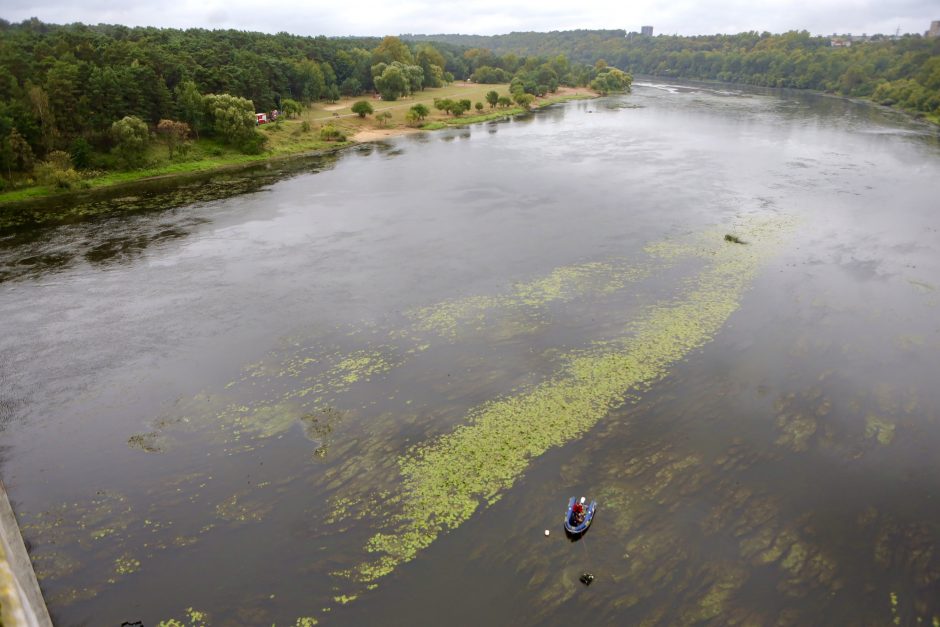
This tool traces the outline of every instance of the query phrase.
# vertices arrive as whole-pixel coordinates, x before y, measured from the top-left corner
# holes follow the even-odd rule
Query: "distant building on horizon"
[[[866,33],[859,35],[854,35],[851,33],[839,35],[839,34],[834,33],[830,38],[830,43],[831,47],[850,47],[854,44],[863,43],[880,40],[884,36],[875,34],[877,35],[870,36]]]
[[[940,37],[940,20],[935,20],[931,22],[930,28],[925,35],[928,37]]]
[[[650,38],[653,34],[653,28],[652,24],[647,26],[641,26],[641,35],[646,36],[650,36]],[[939,23],[935,22],[934,25],[935,25]]]

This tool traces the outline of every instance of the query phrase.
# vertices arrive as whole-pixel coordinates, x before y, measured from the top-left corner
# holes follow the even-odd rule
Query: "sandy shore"
[[[363,142],[378,141],[383,139],[421,132],[421,129],[404,126],[395,126],[387,128],[369,128],[361,130],[350,137],[351,140],[358,143]],[[596,93],[585,88],[559,87],[556,92],[545,97],[536,99],[533,104],[533,109],[543,106],[546,101],[562,98],[570,98],[574,96],[588,96],[592,98],[597,97]],[[462,86],[472,86],[472,83],[454,83]],[[399,107],[412,106],[407,103],[394,106]],[[467,116],[472,119],[472,112]]]
[[[350,138],[355,142],[366,142],[375,141],[391,137],[394,137],[421,132],[420,129],[403,127],[379,129],[365,129],[358,132]]]

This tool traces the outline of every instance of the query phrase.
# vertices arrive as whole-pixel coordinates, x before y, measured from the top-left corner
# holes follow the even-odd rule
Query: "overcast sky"
[[[638,31],[641,25],[654,25],[654,34],[696,34],[735,33],[748,30],[780,32],[805,29],[814,34],[849,33],[893,33],[899,26],[902,32],[926,32],[931,20],[940,20],[940,0],[634,0],[585,2],[581,0],[339,0],[254,0],[216,0],[161,2],[146,0],[3,0],[0,17],[15,22],[34,17],[50,23],[111,23],[173,27],[231,28],[275,33],[281,31],[304,35],[361,35],[461,33],[490,35],[527,30],[544,31],[583,28],[619,28]]]

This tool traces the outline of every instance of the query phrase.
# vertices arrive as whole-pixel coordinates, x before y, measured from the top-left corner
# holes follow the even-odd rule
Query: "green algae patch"
[[[721,615],[727,608],[730,597],[742,586],[747,579],[747,574],[744,569],[729,565],[720,570],[721,576],[711,584],[699,600],[695,608],[683,614],[682,619],[683,624],[693,624],[713,619]]]
[[[922,335],[910,334],[902,334],[897,337],[896,345],[900,350],[907,351],[912,351],[917,349],[921,349],[927,345],[927,338]]]
[[[749,232],[752,247],[713,246],[709,263],[678,298],[655,305],[634,323],[622,339],[569,355],[566,367],[556,376],[526,392],[484,404],[471,413],[467,423],[439,439],[417,447],[399,459],[401,485],[397,512],[388,514],[387,529],[370,537],[366,549],[381,556],[343,573],[368,584],[386,575],[430,545],[440,534],[457,528],[478,510],[494,503],[523,473],[532,459],[587,432],[632,392],[641,391],[667,375],[671,366],[709,342],[739,305],[740,298],[787,224],[781,219],[738,225]]]
[[[109,583],[115,583],[118,577],[122,577],[139,571],[142,563],[127,552],[116,559],[114,563],[114,577],[109,579]]]
[[[125,496],[119,493],[102,491],[97,494],[95,498],[86,503],[64,503],[52,509],[33,515],[24,512],[21,524],[23,530],[32,536],[41,540],[40,544],[46,546],[65,545],[70,538],[78,537],[80,546],[84,549],[94,549],[97,541],[126,531],[132,510]]]
[[[148,432],[150,433],[132,435],[128,440],[128,447],[151,453],[161,453],[165,451],[165,439],[158,432]]]
[[[781,414],[777,419],[777,425],[781,433],[774,443],[785,446],[796,452],[806,451],[808,447],[808,441],[816,434],[818,426],[815,417],[798,412]]]
[[[244,408],[233,419],[236,435],[247,433],[262,438],[268,438],[285,432],[301,419],[303,412],[299,407],[286,403],[280,403],[272,405],[263,406],[256,409]]]
[[[283,436],[299,422],[306,437],[315,443],[312,461],[323,461],[330,447],[329,435],[336,420],[309,420],[314,414],[330,412],[338,397],[376,380],[430,349],[429,334],[453,342],[465,331],[482,334],[490,341],[501,341],[537,333],[549,324],[546,308],[553,303],[566,303],[607,297],[688,257],[709,259],[713,251],[705,248],[710,238],[701,237],[693,246],[684,240],[662,242],[652,247],[652,258],[638,263],[623,257],[557,267],[547,274],[514,284],[507,292],[488,295],[474,295],[443,301],[405,313],[409,323],[398,329],[372,329],[372,335],[386,336],[378,343],[349,351],[321,346],[302,337],[286,338],[285,347],[244,368],[243,375],[224,386],[226,391],[218,394],[201,393],[176,405],[173,418],[156,421],[151,432],[131,436],[129,446],[149,452],[163,452],[170,437],[167,432],[212,429],[215,436],[224,438],[230,453],[251,451],[252,442]],[[244,389],[279,385],[283,379],[285,389],[262,401],[235,401]],[[363,335],[361,330],[347,332],[348,336]]]
[[[216,515],[224,520],[235,523],[245,523],[260,522],[274,507],[274,503],[259,501],[254,490],[247,489],[235,494],[216,506]],[[260,485],[256,487],[264,487]]]
[[[389,371],[393,366],[379,351],[358,351],[339,362],[330,371],[331,376],[347,384],[351,384],[361,380],[368,381],[371,377]]]
[[[516,284],[511,292],[502,295],[486,296],[477,295],[442,302],[407,312],[417,330],[432,333],[453,340],[461,327],[478,325],[485,322],[489,313],[495,311],[520,311],[535,316],[540,309],[553,302],[565,302],[592,294],[612,293],[651,274],[651,268],[645,265],[633,266],[616,261],[604,262],[597,261],[555,268],[549,275],[530,281]]]
[[[182,620],[173,618],[159,622],[156,627],[206,627],[210,624],[208,614],[194,609],[191,607],[186,609],[186,618]]]
[[[122,575],[130,574],[136,572],[140,569],[140,561],[130,556],[125,555],[119,558],[115,562],[115,573]]]
[[[936,290],[936,286],[930,283],[913,279],[908,279],[909,283],[918,290],[922,292],[932,292]]]
[[[865,437],[869,439],[874,438],[882,445],[888,445],[894,440],[896,425],[886,419],[870,413],[866,418]]]

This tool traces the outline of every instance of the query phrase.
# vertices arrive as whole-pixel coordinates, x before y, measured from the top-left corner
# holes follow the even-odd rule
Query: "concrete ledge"
[[[9,501],[5,487],[0,480],[0,627],[51,627],[52,623],[21,535],[19,527]]]

